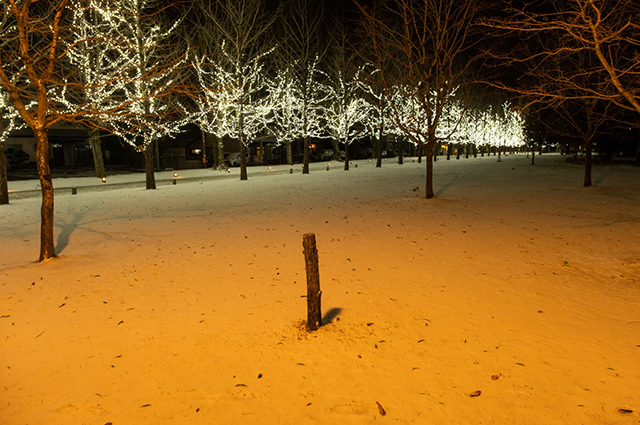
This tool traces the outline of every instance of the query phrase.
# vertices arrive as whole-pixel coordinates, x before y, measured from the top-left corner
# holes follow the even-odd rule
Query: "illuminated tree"
[[[69,12],[71,16],[67,34],[61,41],[66,53],[65,61],[75,73],[65,78],[63,85],[55,85],[50,88],[50,96],[59,106],[57,110],[71,116],[79,109],[91,110],[96,114],[107,112],[118,114],[118,107],[127,100],[122,97],[125,84],[123,69],[130,67],[129,47],[118,36],[117,29],[126,25],[125,20],[129,18],[119,10],[111,10],[112,3],[101,0],[84,0],[76,2]],[[105,125],[94,118],[89,125],[89,143],[93,154],[96,176],[101,178],[106,176],[100,141],[100,128]],[[87,118],[83,115],[80,119]]]
[[[140,107],[145,104],[151,105],[168,90],[164,84],[166,80],[152,79],[160,73],[160,68],[151,66],[153,60],[144,61],[146,49],[154,39],[154,33],[145,38],[142,26],[136,27],[136,22],[148,22],[139,8],[125,9],[137,2],[109,2],[102,15],[77,13],[79,8],[100,9],[97,5],[78,1],[62,0],[45,2],[28,0],[3,0],[0,25],[3,36],[0,53],[0,81],[9,101],[24,122],[33,132],[36,142],[36,163],[42,195],[40,241],[40,261],[56,257],[53,233],[54,199],[49,160],[49,148],[48,131],[54,125],[63,121],[84,125],[103,125],[112,131],[128,137],[136,131],[154,127],[147,118],[154,117],[155,112],[152,107]],[[94,51],[95,44],[117,56],[119,50],[126,53],[124,57],[137,60],[137,65],[115,66],[115,62],[102,62],[100,70],[106,77],[95,81],[81,74],[91,66],[78,66],[82,53]],[[78,21],[79,16],[107,16],[120,13],[128,17],[111,28],[90,20],[84,24]],[[96,93],[112,93],[107,102]],[[78,31],[77,25],[86,25],[88,32]],[[86,92],[92,93],[98,97],[89,99]],[[117,89],[106,86],[116,85]],[[138,27],[138,32],[130,30]]]
[[[505,102],[502,106],[502,115],[497,126],[498,129],[497,133],[499,160],[501,153],[504,148],[511,148],[519,146],[523,144],[525,139],[525,125],[524,118],[510,102]]]
[[[478,39],[469,37],[475,17],[484,7],[484,2],[462,2],[454,0],[393,0],[385,1],[379,0],[371,7],[359,6],[363,19],[363,30],[369,37],[373,54],[368,59],[379,70],[386,96],[393,110],[392,117],[411,141],[426,148],[426,198],[433,198],[433,153],[437,139],[436,132],[444,117],[443,112],[448,99],[467,71],[470,61],[469,50]],[[399,98],[410,97],[409,106],[404,106],[394,101],[393,87],[398,87],[402,94]],[[408,114],[403,108],[409,108]]]
[[[391,117],[392,112],[379,71],[371,66],[367,66],[363,71],[358,73],[358,78],[359,86],[362,92],[362,97],[365,101],[367,105],[367,112],[365,124],[367,133],[372,136],[372,157],[376,159],[376,168],[380,168],[382,164],[382,141],[385,133],[392,134],[404,134],[403,130],[399,128]],[[392,96],[400,95],[392,89]]]
[[[484,152],[489,148],[490,142],[497,132],[497,127],[498,121],[493,114],[491,104],[484,110],[477,108],[470,108],[468,112],[468,119],[464,120],[464,129],[468,134],[469,139],[472,144],[481,151],[481,156],[484,156]]]
[[[296,97],[299,101],[302,122],[301,133],[304,142],[303,174],[309,174],[309,139],[314,135],[315,129],[321,126],[320,112],[327,95],[321,84],[322,74],[320,68],[320,62],[324,59],[329,43],[323,43],[322,27],[324,11],[323,2],[312,3],[306,0],[290,0],[287,4],[284,14],[280,36],[281,40],[280,44],[283,51],[281,57],[284,61],[293,65],[293,84],[295,88]]]
[[[265,123],[265,127],[275,138],[277,143],[285,146],[285,150],[287,159],[287,164],[293,165],[292,147],[292,143],[302,137],[303,125],[304,124],[301,113],[302,109],[301,100],[297,95],[296,86],[294,83],[292,66],[288,65],[281,69],[277,70],[274,77],[267,80],[267,88],[269,95],[270,105],[268,114],[264,115]]]
[[[13,104],[7,102],[4,94],[0,88],[0,205],[9,203],[7,171],[7,160],[5,150],[5,142],[12,130],[19,129],[25,125],[16,125],[19,119],[17,111],[12,105]],[[4,125],[5,119],[8,124]]]
[[[339,159],[339,143],[343,143],[345,151],[344,169],[349,171],[349,144],[354,140],[365,135],[367,130],[366,123],[368,116],[369,106],[360,95],[356,76],[349,78],[344,69],[338,69],[333,72],[326,85],[329,95],[324,112],[325,128],[334,143],[334,159]]]
[[[62,75],[60,43],[61,37],[65,30],[64,16],[69,4],[68,0],[46,2],[18,1],[3,0],[0,30],[3,35],[3,41],[0,47],[0,81],[10,101],[26,124],[32,129],[36,142],[36,162],[42,195],[40,245],[39,261],[55,257],[55,251],[53,235],[53,219],[54,207],[53,188],[49,164],[49,151],[48,130],[55,124],[66,118],[58,113],[49,96],[49,90],[52,85],[62,84]]]
[[[349,145],[354,139],[366,135],[369,106],[362,96],[363,94],[359,84],[360,78],[359,74],[364,73],[364,66],[358,66],[360,60],[357,54],[351,47],[350,34],[346,33],[348,24],[345,20],[343,8],[332,12],[331,26],[332,26],[330,47],[327,56],[325,68],[326,79],[323,83],[329,95],[324,110],[325,128],[329,135],[333,144],[334,160],[340,160],[340,143],[344,143],[345,160],[344,169],[349,171]]]
[[[98,117],[113,132],[145,155],[146,189],[155,189],[153,142],[164,136],[172,137],[181,131],[181,126],[188,122],[188,116],[175,93],[183,83],[181,72],[186,65],[186,47],[181,46],[173,37],[182,19],[175,19],[175,15],[166,11],[164,2],[153,0],[116,0],[108,3],[113,9],[125,16],[111,30],[115,39],[125,47],[124,53],[128,62],[125,79],[126,83],[122,87],[122,104],[118,106],[118,113],[107,112]]]
[[[266,112],[264,91],[266,83],[263,70],[266,57],[274,50],[269,41],[269,30],[277,16],[275,12],[266,10],[264,2],[256,0],[224,0],[202,4],[203,16],[199,25],[205,34],[218,33],[217,39],[222,41],[219,49],[206,48],[196,61],[199,88],[205,99],[199,103],[202,114],[202,125],[205,131],[214,132],[221,136],[225,135],[240,141],[241,180],[247,180],[247,147],[264,129],[264,116]],[[213,107],[215,112],[208,114],[203,110],[203,106]]]
[[[447,141],[447,160],[451,151],[450,147],[455,146],[457,149],[457,160],[460,157],[461,145],[469,142],[469,132],[468,124],[470,116],[467,109],[460,100],[456,99],[455,95],[458,89],[454,88],[443,107],[442,117],[436,129],[436,140],[438,144],[444,141]],[[414,124],[413,128],[417,127]]]

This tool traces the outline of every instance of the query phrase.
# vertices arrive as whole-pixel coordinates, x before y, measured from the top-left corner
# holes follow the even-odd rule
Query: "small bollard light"
[[[371,163],[371,159],[369,159],[368,162]]]
[[[178,175],[178,173],[176,172],[175,173],[174,171],[173,176],[175,179]]]
[[[75,187],[71,189],[71,194],[73,195],[77,195],[77,187],[76,189]]]
[[[227,173],[231,173],[231,169],[229,167],[227,170]]]
[[[269,165],[268,170],[271,171],[272,169],[271,165],[270,167]]]
[[[175,179],[174,178],[172,184],[175,185],[177,184],[177,180]]]
[[[290,169],[290,174],[293,174],[293,168]]]
[[[359,167],[358,166],[357,162],[355,165],[354,163],[355,168]]]
[[[102,182],[105,183],[106,183],[106,177],[102,177]]]

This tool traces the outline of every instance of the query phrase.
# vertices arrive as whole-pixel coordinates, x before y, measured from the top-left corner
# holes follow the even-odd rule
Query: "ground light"
[[[105,183],[106,183],[106,179],[107,181],[106,177],[102,177],[102,182]]]

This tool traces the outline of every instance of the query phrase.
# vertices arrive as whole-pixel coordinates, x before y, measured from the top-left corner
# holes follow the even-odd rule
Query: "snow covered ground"
[[[640,168],[620,166],[594,168],[595,187],[581,188],[583,169],[553,155],[538,156],[534,167],[525,155],[513,155],[498,163],[495,157],[435,162],[435,200],[424,200],[424,164],[409,161],[402,167],[390,159],[379,170],[364,160],[347,172],[319,162],[308,176],[288,167],[250,168],[248,182],[213,170],[180,171],[178,185],[166,184],[153,191],[125,184],[141,176],[115,176],[100,190],[59,191],[55,201],[58,259],[36,264],[39,247],[39,197],[20,197],[16,191],[35,190],[36,181],[11,182],[12,202],[0,208],[0,424],[262,424],[636,424],[640,422]],[[308,335],[300,324],[307,314],[302,234],[314,232],[318,242],[323,309],[328,324]],[[101,185],[94,179],[54,180],[56,188]]]

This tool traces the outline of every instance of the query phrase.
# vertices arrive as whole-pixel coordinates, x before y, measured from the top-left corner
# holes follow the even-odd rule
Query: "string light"
[[[332,78],[327,78],[328,82],[325,89],[329,92],[330,97],[324,110],[325,129],[332,138],[344,144],[346,150],[352,141],[367,135],[367,130],[371,130],[376,125],[372,122],[371,105],[367,103],[361,95],[361,90],[357,82],[362,68],[352,78],[348,78],[342,71],[338,71]]]

